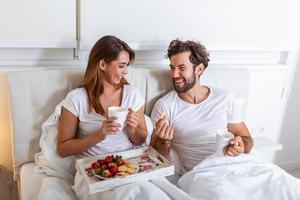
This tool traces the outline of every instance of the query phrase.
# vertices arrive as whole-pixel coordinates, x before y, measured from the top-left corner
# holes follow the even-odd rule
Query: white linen
[[[75,162],[76,156],[71,156],[62,158],[58,155],[56,151],[57,141],[57,131],[59,118],[61,114],[61,110],[63,101],[56,106],[54,113],[50,115],[50,116],[42,125],[42,131],[40,141],[41,152],[35,154],[35,162],[37,166],[35,170],[39,173],[45,173],[50,176],[54,176],[62,178],[72,182],[74,178],[76,170],[75,167]]]
[[[93,194],[89,194],[88,187],[86,183],[83,179],[84,179],[83,175],[78,171],[75,178],[73,189],[76,193],[79,199],[84,200],[127,200],[139,199],[148,200],[158,200],[156,199],[165,200],[187,200],[191,199],[190,196],[175,186],[164,178],[151,180],[152,181],[142,181],[117,187],[116,188]]]
[[[274,164],[263,161],[261,157],[255,153],[246,154],[236,157],[219,157],[214,154],[195,166],[192,170],[181,177],[178,182],[179,187],[194,198],[196,199],[215,200],[261,200],[265,199],[280,200],[295,200],[300,199],[300,180],[292,176]]]
[[[69,184],[62,179],[55,177],[45,177],[42,182],[39,193],[37,199],[40,200],[75,200],[79,199],[76,197],[76,195]]]
[[[36,166],[34,162],[30,162],[30,163],[23,164],[20,169],[20,178],[18,188],[19,196],[21,200],[35,200],[37,197],[39,193],[39,189],[43,180],[47,175],[45,174],[37,173],[33,170]]]

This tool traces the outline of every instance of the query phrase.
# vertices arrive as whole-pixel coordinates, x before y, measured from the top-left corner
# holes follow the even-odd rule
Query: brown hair
[[[190,59],[191,63],[195,64],[194,65],[194,70],[195,68],[195,67],[202,63],[206,69],[207,65],[208,67],[209,58],[209,54],[206,49],[204,45],[200,44],[199,42],[189,41],[190,40],[185,41],[185,42],[178,39],[171,41],[167,51],[167,56],[169,59],[174,55],[184,52],[189,51],[191,52]]]
[[[104,90],[103,83],[103,78],[104,76],[102,71],[99,67],[99,63],[102,59],[108,64],[117,59],[121,51],[125,51],[129,53],[130,65],[134,61],[135,55],[134,51],[123,41],[118,38],[114,36],[104,36],[97,41],[91,50],[89,56],[88,62],[83,81],[82,82],[81,87],[84,87],[87,93],[89,105],[89,112],[91,112],[92,108],[99,114],[104,114],[104,109],[99,99]],[[128,84],[127,80],[123,78],[120,83],[119,88],[126,84]]]

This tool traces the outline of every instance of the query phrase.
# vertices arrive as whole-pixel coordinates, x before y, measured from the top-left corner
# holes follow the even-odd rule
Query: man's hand
[[[234,136],[236,137],[231,140],[230,140],[229,144],[224,148],[224,155],[227,156],[238,156],[242,153],[244,153],[245,149],[241,136]]]
[[[153,135],[157,137],[159,143],[160,142],[161,142],[165,144],[169,144],[172,139],[173,139],[174,129],[173,127],[169,125],[165,122],[166,118],[166,117],[163,113],[161,117],[158,121],[157,120],[154,131]]]
[[[165,120],[166,118],[166,117],[163,113],[160,118],[156,123],[153,132],[151,140],[150,145],[154,148],[161,154],[168,159],[169,159],[170,144],[172,139],[173,139],[174,129],[173,127],[167,124]]]

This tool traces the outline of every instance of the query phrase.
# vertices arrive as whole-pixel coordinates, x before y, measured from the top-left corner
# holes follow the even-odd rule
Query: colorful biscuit
[[[126,173],[127,172],[130,174],[132,174],[136,172],[136,169],[132,168],[127,167],[129,168],[126,169]]]
[[[165,112],[162,112],[160,116],[160,119],[162,119],[166,116]]]
[[[124,172],[127,171],[127,166],[118,166],[118,170],[116,171],[120,172]]]

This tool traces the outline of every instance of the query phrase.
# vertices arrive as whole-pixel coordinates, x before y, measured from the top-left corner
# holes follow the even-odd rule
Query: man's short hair
[[[184,52],[189,51],[191,52],[190,58],[190,62],[194,64],[194,66],[197,66],[202,63],[206,69],[207,65],[208,67],[209,58],[209,54],[206,49],[204,45],[203,45],[198,42],[191,41],[187,40],[188,41],[182,41],[178,39],[171,41],[167,51],[167,56],[169,59],[174,55]]]

